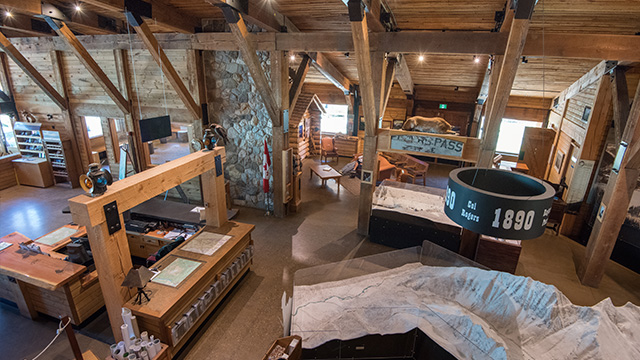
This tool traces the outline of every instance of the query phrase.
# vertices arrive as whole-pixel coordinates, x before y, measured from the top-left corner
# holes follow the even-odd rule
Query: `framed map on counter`
[[[177,287],[182,282],[202,264],[202,262],[178,257],[174,257],[175,259],[168,265],[162,269],[157,275],[153,277],[151,281],[157,283],[174,287]]]
[[[226,243],[232,236],[209,232],[203,231],[198,235],[189,240],[180,250],[211,256]]]

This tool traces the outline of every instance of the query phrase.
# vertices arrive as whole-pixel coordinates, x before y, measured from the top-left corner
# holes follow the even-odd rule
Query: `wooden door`
[[[528,174],[541,179],[544,178],[551,149],[553,145],[556,133],[554,129],[544,128],[526,127],[524,133],[523,139],[520,151],[520,161],[526,163],[529,168]]]

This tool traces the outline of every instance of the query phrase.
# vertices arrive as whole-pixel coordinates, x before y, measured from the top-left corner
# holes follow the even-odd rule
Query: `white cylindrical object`
[[[146,331],[142,331],[144,332],[140,333],[140,338],[141,338],[143,342],[149,342],[148,332]]]
[[[119,348],[117,348],[112,355],[113,358],[117,360],[124,360],[123,355],[123,350]]]
[[[140,353],[140,356],[142,360],[150,360],[149,356],[147,352],[147,351],[142,350]]]
[[[121,331],[123,339],[125,346],[125,350],[129,350],[131,346],[131,340],[129,336],[129,327],[126,323],[122,325],[121,326]]]
[[[130,339],[134,337],[133,326],[131,320],[131,315],[132,317],[131,311],[130,309],[123,307],[122,310],[122,317],[124,324],[128,325],[129,334],[128,336]]]
[[[153,343],[148,342],[146,348],[147,352],[150,359],[152,359],[156,357],[157,353],[153,344]]]
[[[154,339],[153,344],[156,351],[156,353],[160,353],[161,349],[161,343],[159,339]]]
[[[110,351],[111,355],[114,355],[114,353],[117,349],[118,348],[118,344],[113,344],[111,345],[110,346]]]
[[[140,338],[140,332],[138,326],[137,320],[135,316],[131,316],[130,320],[133,328],[133,332],[135,337],[138,338]]]
[[[128,356],[128,360],[136,360],[137,358],[138,357],[134,354],[129,354]]]

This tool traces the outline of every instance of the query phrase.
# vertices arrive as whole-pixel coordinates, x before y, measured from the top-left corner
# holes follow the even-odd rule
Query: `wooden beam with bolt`
[[[302,89],[303,84],[309,69],[310,62],[311,60],[309,56],[305,54],[297,70],[292,78],[293,81],[290,88],[289,95],[289,108],[294,109],[297,101]]]
[[[22,70],[26,74],[31,78],[38,87],[59,107],[63,110],[68,110],[68,102],[35,68],[15,47],[4,35],[4,34],[0,32],[0,46],[7,56],[11,58]]]
[[[184,104],[187,109],[195,119],[202,119],[201,107],[197,104],[168,58],[162,48],[144,20],[140,17],[130,12],[126,13],[129,22],[134,28],[139,37],[143,42],[150,53],[175,91]]]
[[[124,98],[120,92],[77,38],[64,22],[59,22],[49,17],[45,17],[46,21],[57,34],[66,41],[71,48],[73,53],[89,72],[121,111],[125,114],[129,114],[131,106],[129,102]]]

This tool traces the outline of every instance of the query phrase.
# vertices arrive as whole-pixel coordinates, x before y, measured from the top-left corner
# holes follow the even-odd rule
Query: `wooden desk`
[[[18,159],[12,160],[18,181],[22,185],[26,185],[46,188],[54,185],[53,169],[47,159],[41,158],[20,158]]]
[[[310,181],[314,173],[321,179],[322,183],[322,187],[326,186],[326,181],[330,179],[334,179],[338,186],[338,193],[340,189],[340,179],[343,175],[341,174],[330,166],[329,165],[317,164],[310,164]]]
[[[514,171],[526,174],[529,172],[529,168],[526,163],[509,161],[502,160],[500,163],[500,168],[512,171]]]
[[[0,240],[14,244],[0,252],[0,296],[17,304],[22,315],[31,318],[37,318],[37,313],[41,313],[56,317],[63,315],[68,315],[74,325],[80,324],[104,305],[104,302],[95,271],[86,274],[87,267],[62,260],[66,256],[55,251],[67,245],[71,240],[67,237],[51,245],[37,244],[42,251],[51,255],[33,254],[28,254],[19,249],[18,244],[22,242],[29,244],[35,242],[21,234],[15,232],[0,239]],[[85,230],[76,226],[68,225],[64,226],[78,230],[73,236],[82,236],[86,234]]]
[[[208,227],[201,233],[211,232],[233,236],[223,246],[210,256],[182,250],[187,244],[199,235],[192,237],[154,265],[161,269],[177,257],[203,262],[200,266],[176,287],[169,286],[153,282],[149,282],[145,288],[150,292],[150,302],[144,301],[142,305],[134,305],[132,299],[125,303],[126,307],[130,308],[138,320],[139,328],[147,331],[172,347],[172,353],[177,352],[221,301],[231,289],[250,268],[251,260],[246,263],[220,292],[215,299],[204,308],[200,308],[198,318],[179,339],[173,339],[172,330],[177,321],[181,320],[186,312],[203,297],[213,284],[221,280],[222,276],[253,243],[251,237],[253,225],[234,222],[228,222],[219,228],[215,229]]]

